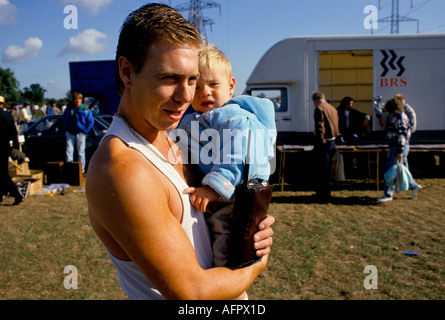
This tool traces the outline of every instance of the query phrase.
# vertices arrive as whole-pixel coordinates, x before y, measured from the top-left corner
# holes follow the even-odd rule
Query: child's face
[[[200,68],[200,77],[197,82],[195,95],[192,101],[192,105],[195,111],[199,113],[202,113],[222,107],[226,103],[232,98],[235,86],[235,78],[229,79],[226,72],[220,64],[214,63],[210,69],[208,66]]]

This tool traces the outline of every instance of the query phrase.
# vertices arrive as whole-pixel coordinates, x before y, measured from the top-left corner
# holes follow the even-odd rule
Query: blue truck
[[[85,103],[96,112],[104,114],[114,114],[118,108],[120,100],[120,96],[117,92],[114,79],[115,73],[115,60],[104,60],[102,61],[93,61],[71,62],[69,64],[71,88],[71,93],[78,92],[82,93],[85,99]]]

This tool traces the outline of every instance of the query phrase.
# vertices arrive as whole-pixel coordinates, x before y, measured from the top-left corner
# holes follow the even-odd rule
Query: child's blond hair
[[[211,68],[213,63],[218,63],[226,70],[229,81],[232,77],[232,69],[231,64],[229,60],[224,53],[217,48],[214,44],[209,44],[207,43],[200,46],[198,50],[199,64],[199,68],[206,67]]]

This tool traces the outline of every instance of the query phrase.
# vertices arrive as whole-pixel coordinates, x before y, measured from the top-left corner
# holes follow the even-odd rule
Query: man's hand
[[[266,218],[261,221],[258,227],[259,231],[255,234],[253,239],[254,241],[254,249],[256,249],[256,256],[261,257],[268,255],[270,252],[270,248],[273,243],[272,237],[273,233],[271,226],[275,223],[275,219],[273,216],[267,215]]]
[[[191,187],[184,190],[183,191],[184,194],[192,194],[190,198],[190,201],[193,206],[199,210],[205,213],[208,203],[218,200],[220,197],[220,195],[210,187],[205,186],[207,187],[201,187],[197,188]]]

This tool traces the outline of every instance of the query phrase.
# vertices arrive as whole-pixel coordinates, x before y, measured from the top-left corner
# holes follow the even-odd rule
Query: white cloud
[[[81,33],[76,36],[70,38],[69,43],[58,55],[61,56],[73,53],[79,53],[87,55],[93,55],[99,52],[106,50],[107,45],[101,42],[101,40],[107,39],[107,35],[98,31],[94,29],[87,29]]]
[[[39,38],[35,37],[31,37],[25,41],[23,46],[10,45],[3,54],[3,59],[2,57],[3,62],[8,63],[19,63],[29,59],[33,59],[37,57],[39,52],[43,45],[43,42]]]
[[[0,24],[6,24],[15,23],[16,21],[15,17],[14,15],[17,10],[17,7],[9,2],[9,0],[0,0]]]
[[[103,7],[111,3],[114,0],[60,0],[63,5],[72,5],[84,7],[89,12],[93,15],[97,14],[100,10]]]

